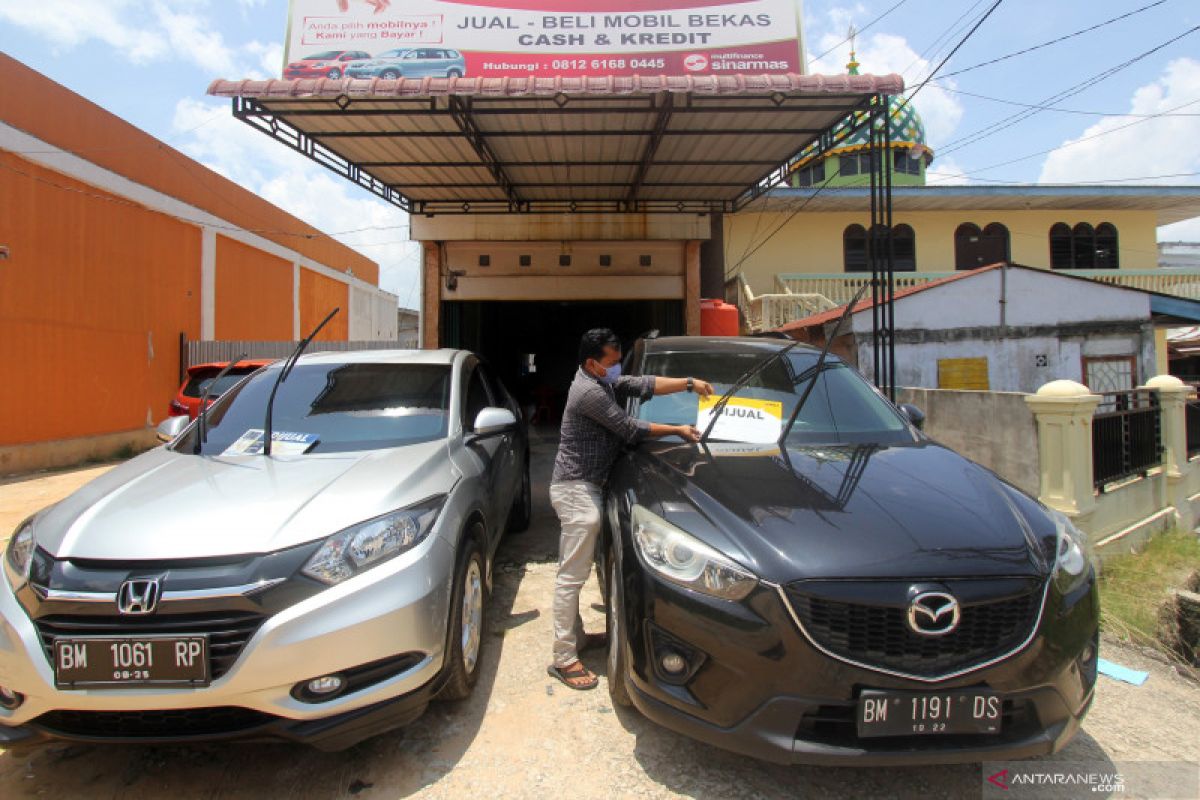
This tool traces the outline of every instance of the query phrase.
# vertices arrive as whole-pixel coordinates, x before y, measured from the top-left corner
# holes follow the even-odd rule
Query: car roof
[[[455,349],[444,348],[435,350],[411,349],[395,349],[311,352],[300,357],[299,364],[331,364],[354,363],[383,364],[439,364],[450,365],[454,363],[459,354],[467,351]]]
[[[698,336],[668,336],[645,340],[646,353],[671,352],[747,353],[768,353],[782,349],[793,342],[789,339],[766,337]],[[819,348],[800,342],[793,350],[802,352],[807,351],[819,352]]]
[[[218,361],[191,365],[187,367],[187,372],[190,374],[204,370],[219,370],[224,368],[230,363],[227,361]],[[234,369],[239,370],[247,368],[251,368],[256,369],[270,364],[278,359],[269,358],[265,359],[243,359],[238,362]]]

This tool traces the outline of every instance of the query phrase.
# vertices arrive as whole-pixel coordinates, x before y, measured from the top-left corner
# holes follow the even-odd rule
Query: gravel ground
[[[611,707],[605,687],[586,693],[572,692],[545,676],[551,636],[548,609],[552,592],[557,543],[556,521],[544,493],[552,442],[536,445],[537,491],[534,523],[529,532],[509,537],[500,549],[480,679],[472,697],[459,703],[435,703],[424,717],[406,730],[386,734],[341,753],[327,754],[291,745],[231,744],[181,747],[52,745],[22,752],[0,753],[0,797],[75,797],[206,798],[285,796],[292,798],[361,797],[544,797],[553,793],[572,798],[685,796],[703,798],[816,797],[979,797],[981,782],[979,766],[871,769],[786,767],[764,764],[685,739],[650,723],[635,712]],[[1105,642],[1105,657],[1152,673],[1148,682],[1139,688],[1101,677],[1096,701],[1082,733],[1051,761],[1100,763],[1143,760],[1200,762],[1200,685],[1143,654]],[[58,498],[105,470],[106,466],[0,482],[0,523],[6,535],[25,515]],[[594,579],[585,589],[585,621],[592,630],[604,624]],[[594,670],[603,671],[603,659],[598,653],[587,660]]]

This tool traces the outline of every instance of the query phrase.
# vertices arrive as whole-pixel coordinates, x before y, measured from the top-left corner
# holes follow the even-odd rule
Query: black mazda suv
[[[809,347],[772,339],[689,337],[639,340],[629,354],[629,373],[708,379],[723,398],[669,394],[631,405],[632,414],[654,423],[695,424],[707,435],[697,444],[666,440],[645,443],[624,453],[611,473],[606,500],[606,531],[598,555],[609,625],[608,682],[614,703],[632,706],[667,728],[735,752],[782,763],[918,764],[1013,759],[1056,752],[1074,736],[1092,700],[1097,671],[1099,606],[1095,564],[1086,537],[1067,520],[980,466],[925,437],[913,421],[923,419],[917,408],[893,406],[850,365]]]

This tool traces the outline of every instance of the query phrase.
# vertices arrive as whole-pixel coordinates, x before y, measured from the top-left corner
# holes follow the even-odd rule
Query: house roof
[[[242,120],[393,203],[415,213],[546,211],[594,212],[735,210],[759,196],[786,174],[786,164],[837,123],[881,94],[897,95],[904,89],[901,76],[756,75],[752,76],[656,76],[463,78],[216,81],[208,88],[211,95],[234,98],[234,113]]]
[[[1166,225],[1200,216],[1200,186],[1033,185],[895,186],[892,190],[893,212],[985,210],[1004,211],[1048,210],[1115,210],[1154,211],[1157,217],[1156,225]],[[786,211],[791,207],[805,204],[805,213],[862,211],[869,207],[870,187],[858,187],[831,187],[815,193],[811,188],[780,187],[769,192],[772,210]]]
[[[1151,317],[1160,324],[1178,324],[1200,323],[1200,301],[1192,300],[1130,287],[1107,284],[1098,284],[1108,288],[1150,295]],[[940,286],[985,274],[1004,267],[1004,262],[973,269],[894,292],[895,300],[932,290]],[[844,305],[780,326],[775,330],[790,335],[821,327],[840,318],[845,309]],[[1088,278],[1017,264],[1007,264],[1008,268],[1022,270],[1057,279],[1089,282],[1094,285],[1099,283]],[[873,300],[860,300],[852,312],[852,316],[871,309],[875,304]]]

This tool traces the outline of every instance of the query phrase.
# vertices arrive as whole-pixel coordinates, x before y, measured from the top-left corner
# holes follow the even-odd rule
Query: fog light
[[[687,668],[687,662],[683,656],[673,651],[668,651],[663,656],[661,660],[662,667],[666,673],[677,675],[684,672]]]
[[[12,690],[5,686],[0,685],[0,707],[9,710],[15,709],[23,703],[24,697],[19,693]]]
[[[314,679],[308,682],[306,686],[307,691],[314,695],[323,696],[332,694],[341,690],[345,682],[342,677],[334,675],[335,676],[325,676]]]

